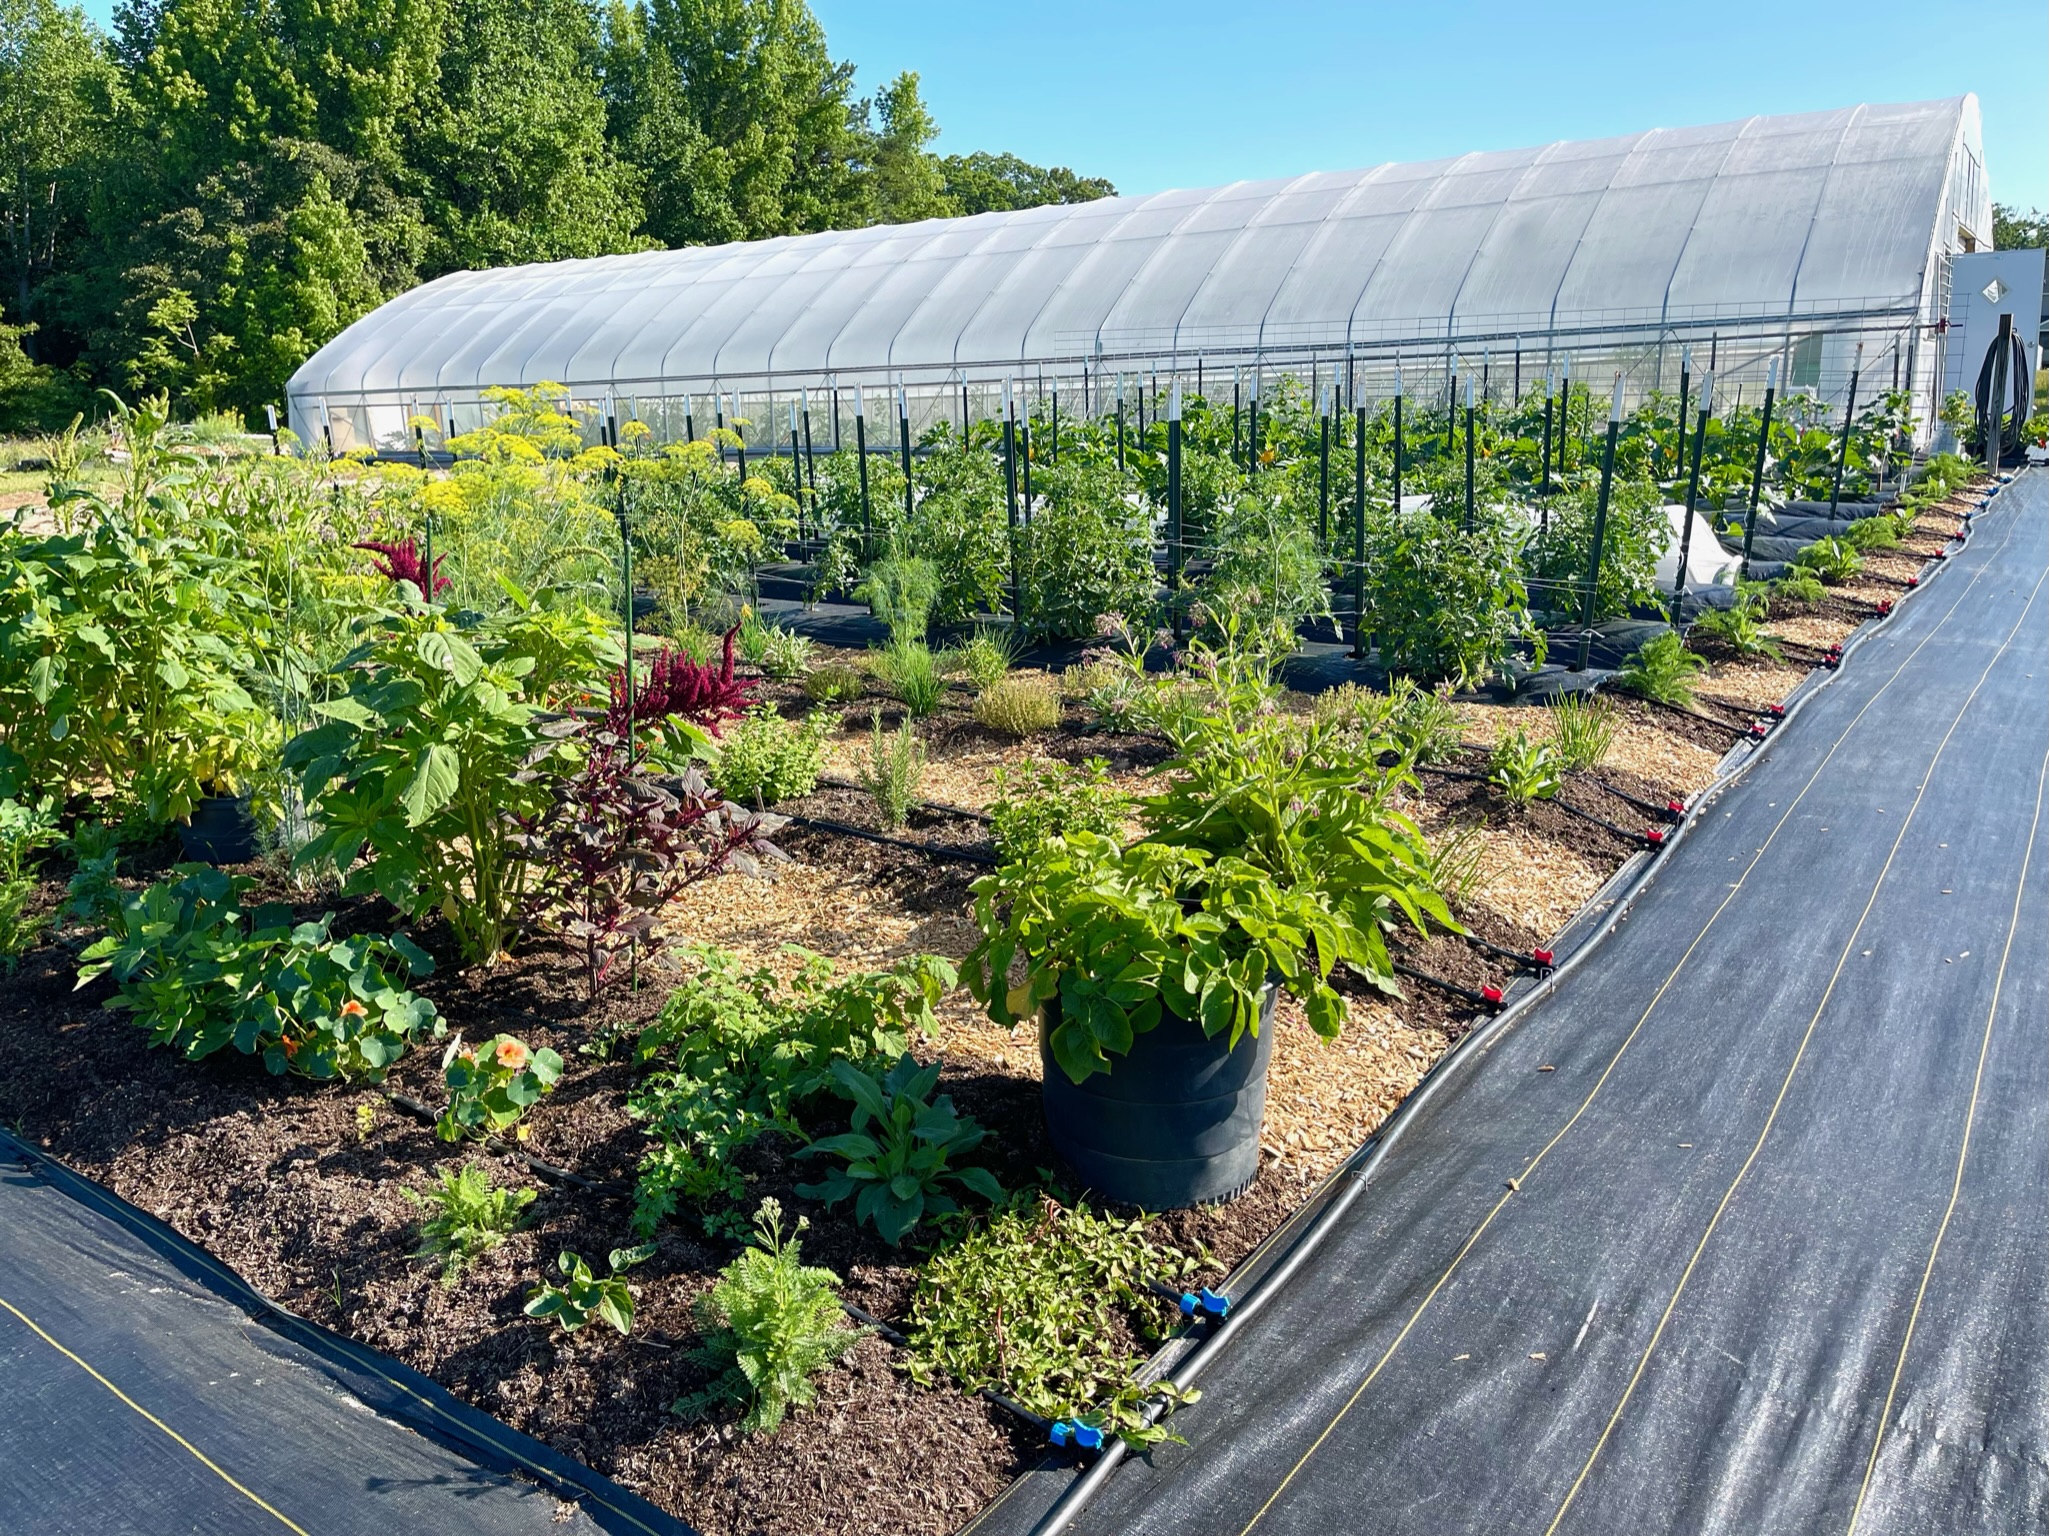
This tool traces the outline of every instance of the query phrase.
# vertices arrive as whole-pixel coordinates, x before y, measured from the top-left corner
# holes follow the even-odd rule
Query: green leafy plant
[[[890,555],[869,565],[853,595],[857,600],[867,603],[875,617],[889,628],[893,643],[922,642],[928,630],[931,613],[940,592],[940,572],[934,561],[922,557]]]
[[[742,655],[769,677],[779,680],[803,678],[809,667],[816,645],[810,638],[782,625],[763,621],[751,609],[743,619],[738,638]]]
[[[401,1191],[412,1204],[429,1213],[422,1222],[416,1257],[441,1262],[443,1284],[453,1286],[464,1267],[499,1244],[519,1225],[527,1208],[538,1196],[532,1188],[497,1188],[486,1169],[467,1163],[459,1171],[441,1173],[438,1185],[422,1193],[407,1187]]]
[[[866,678],[859,669],[844,663],[831,663],[815,668],[805,677],[803,688],[807,697],[818,704],[840,704],[859,698],[866,689]]]
[[[1556,748],[1548,741],[1533,739],[1521,727],[1503,734],[1490,755],[1488,781],[1510,806],[1526,806],[1535,800],[1555,797],[1563,785],[1562,762]]]
[[[1841,536],[1843,542],[1857,552],[1881,552],[1896,548],[1903,533],[1890,516],[1881,514],[1860,518],[1849,524]]]
[[[795,1109],[829,1089],[833,1062],[891,1062],[903,1054],[914,1031],[928,1033],[935,1027],[934,1007],[958,979],[950,963],[932,954],[903,957],[890,968],[835,980],[830,961],[792,946],[799,965],[787,982],[767,967],[745,971],[736,957],[715,948],[691,947],[682,952],[692,976],[672,993],[657,1018],[638,1034],[635,1056],[645,1062],[667,1057],[674,1065],[650,1074],[629,1100],[628,1108],[652,1142],[638,1169],[634,1230],[646,1236],[685,1199],[708,1211],[707,1221],[721,1220],[724,1204],[739,1197],[743,1187],[732,1156],[769,1129],[796,1133]]]
[[[1507,516],[1490,511],[1468,528],[1458,519],[1428,511],[1379,514],[1368,529],[1372,554],[1364,570],[1364,606],[1359,622],[1363,634],[1390,672],[1430,683],[1446,680],[1460,687],[1475,685],[1503,663],[1515,641],[1525,638],[1542,647],[1517,557],[1520,534]]]
[[[1462,825],[1455,828],[1432,848],[1426,860],[1426,868],[1432,886],[1451,907],[1463,905],[1479,887],[1488,852],[1487,844],[1480,826]]]
[[[514,1036],[502,1033],[473,1047],[465,1046],[459,1034],[451,1040],[441,1064],[450,1100],[437,1124],[437,1134],[446,1141],[485,1137],[517,1126],[530,1107],[555,1088],[563,1068],[562,1057],[547,1046],[534,1051]]]
[[[581,1256],[567,1250],[558,1255],[558,1268],[567,1280],[562,1287],[544,1283],[532,1290],[523,1310],[528,1317],[557,1319],[565,1332],[576,1333],[595,1317],[611,1325],[621,1335],[631,1334],[635,1305],[634,1291],[622,1275],[629,1269],[653,1255],[657,1245],[651,1243],[612,1251],[608,1257],[608,1275],[599,1278]]]
[[[879,655],[877,672],[890,690],[904,705],[911,718],[921,719],[933,714],[945,696],[946,684],[934,655],[922,641],[896,640]]]
[[[1396,678],[1391,685],[1387,730],[1400,751],[1413,765],[1426,766],[1451,760],[1463,746],[1464,728],[1447,689],[1425,689],[1408,678]]]
[[[530,846],[520,829],[544,812],[549,786],[534,772],[564,752],[579,723],[546,713],[549,704],[583,696],[600,684],[620,655],[600,616],[515,594],[511,609],[491,617],[418,608],[374,611],[360,623],[363,640],[341,665],[348,693],[314,706],[326,722],[298,736],[285,748],[285,766],[296,773],[320,830],[296,855],[296,864],[350,870],[346,890],[376,892],[410,915],[441,912],[469,961],[490,961],[510,944],[530,890]]]
[[[721,1270],[718,1280],[695,1307],[702,1340],[694,1358],[717,1373],[706,1388],[677,1400],[672,1411],[691,1419],[724,1402],[744,1406],[740,1427],[748,1433],[773,1433],[792,1407],[808,1406],[816,1397],[815,1379],[858,1341],[863,1331],[848,1326],[837,1293],[840,1278],[830,1270],[802,1264],[800,1238],[809,1221],[801,1216],[789,1236],[784,1236],[781,1204],[771,1197],[755,1211],[750,1245]]]
[[[1782,601],[1816,606],[1825,601],[1827,594],[1820,578],[1812,571],[1792,566],[1770,583],[1771,598]]]
[[[726,800],[743,805],[771,805],[808,794],[816,787],[825,739],[839,727],[839,717],[831,711],[817,710],[798,722],[787,721],[769,705],[763,704],[726,730],[709,777]]]
[[[1111,780],[1106,760],[1092,757],[1079,765],[1031,761],[995,768],[994,779],[998,794],[989,810],[993,840],[998,855],[1006,864],[1026,861],[1051,839],[1079,829],[1115,838],[1133,809],[1131,797]]]
[[[61,915],[67,922],[100,927],[119,906],[122,892],[116,881],[120,857],[118,829],[103,822],[80,822],[66,843],[75,868],[67,887],[67,899]]]
[[[988,729],[1021,738],[1058,727],[1061,717],[1061,699],[1058,691],[1043,673],[1007,676],[982,689],[976,697],[973,707],[974,718]]]
[[[36,892],[35,866],[36,854],[59,841],[54,804],[47,799],[30,805],[11,798],[0,798],[0,972],[12,973],[20,956],[32,945],[47,919],[29,916],[28,908]]]
[[[1744,584],[1729,607],[1704,611],[1693,626],[1691,634],[1720,644],[1741,658],[1761,657],[1776,661],[1782,656],[1779,646],[1765,633],[1764,625],[1768,612],[1769,597],[1755,584]]]
[[[981,625],[964,642],[946,653],[949,669],[961,673],[979,694],[1003,679],[1014,666],[1020,646],[1020,635],[1014,628]]]
[[[1165,1424],[1147,1424],[1139,1414],[1135,1375],[1144,1358],[1128,1341],[1162,1335],[1180,1319],[1172,1304],[1150,1289],[1148,1280],[1192,1285],[1206,1263],[1150,1236],[1148,1221],[1095,1212],[1084,1204],[1068,1208],[1042,1197],[1019,1196],[984,1219],[972,1220],[959,1239],[944,1246],[921,1268],[910,1308],[909,1373],[920,1384],[936,1387],[943,1378],[970,1392],[990,1387],[1048,1419],[1082,1420],[1117,1434],[1138,1450],[1171,1436]]]
[[[1838,584],[1858,574],[1863,569],[1863,560],[1856,548],[1841,538],[1830,537],[1821,539],[1799,551],[1792,563],[1797,567],[1810,571],[1825,584]]]
[[[1146,614],[1154,605],[1157,578],[1153,562],[1150,521],[1126,502],[1128,485],[1112,463],[1063,459],[1059,465],[1033,470],[1034,493],[1043,499],[1019,534],[1018,579],[1021,590],[1021,622],[1031,635],[1043,638],[1086,638],[1095,633],[1095,619],[1106,614]]]
[[[904,827],[921,785],[926,763],[925,749],[917,738],[912,720],[907,716],[892,733],[883,730],[879,708],[872,712],[869,761],[859,770],[862,784],[872,797],[883,825],[892,829]]]
[[[293,924],[289,909],[276,903],[245,910],[240,899],[251,882],[202,865],[180,865],[174,877],[125,898],[110,917],[105,935],[83,952],[79,985],[109,973],[120,989],[110,1007],[131,1012],[151,1033],[151,1042],[196,1060],[232,1044],[242,1054],[261,1055],[272,1073],[379,1080],[417,1037],[443,1034],[445,1026],[431,1003],[402,987],[403,977],[432,973],[432,960],[401,934],[333,940],[326,920]]]
[[[1599,766],[1612,746],[1619,724],[1613,704],[1586,694],[1570,693],[1559,696],[1549,707],[1552,729],[1551,744],[1563,768],[1575,771],[1587,771]]]
[[[949,1096],[930,1097],[942,1070],[938,1061],[922,1067],[907,1053],[879,1077],[842,1059],[831,1064],[835,1088],[854,1104],[849,1132],[812,1141],[797,1156],[834,1156],[845,1160],[845,1167],[832,1169],[819,1184],[798,1185],[797,1192],[832,1207],[852,1197],[856,1223],[873,1225],[892,1248],[924,1220],[956,1212],[959,1203],[942,1186],[954,1183],[993,1202],[1002,1200],[1002,1188],[985,1168],[952,1166],[952,1160],[973,1150],[985,1136],[973,1118],[958,1115]]]
[[[1678,707],[1688,706],[1693,699],[1694,678],[1709,665],[1705,659],[1686,650],[1683,641],[1675,632],[1667,631],[1641,646],[1625,663],[1615,676],[1615,686],[1661,703]]]

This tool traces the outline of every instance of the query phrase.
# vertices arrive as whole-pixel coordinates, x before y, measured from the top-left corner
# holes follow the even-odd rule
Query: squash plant
[[[469,961],[490,961],[510,944],[532,882],[530,828],[551,801],[540,770],[572,753],[578,723],[547,711],[585,698],[622,658],[600,615],[529,596],[508,584],[509,610],[490,616],[418,606],[375,610],[358,621],[363,639],[340,666],[348,692],[313,707],[324,720],[286,745],[285,768],[296,773],[319,828],[295,862],[345,870],[350,892],[375,891],[412,916],[440,911]]]

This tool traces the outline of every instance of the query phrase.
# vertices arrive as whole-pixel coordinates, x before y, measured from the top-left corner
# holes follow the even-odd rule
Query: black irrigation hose
[[[491,1151],[512,1158],[546,1181],[569,1185],[589,1193],[605,1195],[623,1193],[630,1187],[619,1180],[597,1184],[572,1171],[547,1162],[494,1135],[485,1138],[482,1144]],[[382,1095],[387,1101],[430,1126],[439,1124],[439,1114],[424,1102],[405,1094],[383,1089]]]
[[[1472,1032],[1436,1062],[1421,1081],[1336,1177],[1348,1186],[1307,1224],[1277,1268],[1233,1308],[1232,1314],[1177,1370],[1167,1373],[1177,1386],[1185,1389],[1222,1350],[1245,1320],[1264,1308],[1327,1237],[1364,1188],[1379,1155],[1414,1122],[1422,1105],[1450,1079],[1449,1067],[1465,1059],[1553,993],[1620,922],[1656,866],[1647,862],[1623,893],[1610,903],[1605,917],[1564,962],[1484,1026]],[[1110,1444],[1033,1528],[1033,1536],[1056,1536],[1092,1501],[1128,1450],[1118,1439]],[[1732,786],[1758,758],[1753,752],[1717,776],[1708,789],[1717,793]],[[1785,711],[1789,720],[1820,692],[1815,688],[1800,697]],[[1143,1410],[1146,1423],[1156,1422],[1165,1405],[1156,1397]],[[1851,637],[1845,651],[1862,643],[1875,630],[1865,627]],[[1671,833],[1674,844],[1692,829],[1688,820]]]
[[[1661,847],[1666,835],[1658,829],[1632,831],[1595,814],[1581,809],[1554,795],[1549,802],[1566,813],[1595,825],[1636,846]]]
[[[1580,774],[1571,778],[1569,782],[1588,785],[1621,800],[1642,811],[1673,821],[1683,818],[1686,808],[1683,798],[1673,797],[1660,805],[1635,796],[1591,774]]]
[[[1490,987],[1484,990],[1476,990],[1452,981],[1432,975],[1398,960],[1390,959],[1391,967],[1395,972],[1482,1007],[1500,1007],[1502,1000],[1502,989]]]
[[[907,1346],[909,1341],[906,1336],[884,1321],[852,1302],[842,1299],[840,1303],[842,1310],[856,1321],[871,1329],[888,1343],[898,1347]]]
[[[986,813],[942,802],[924,801],[913,801],[910,808],[937,814],[972,820],[984,825],[992,825],[992,818]],[[866,787],[856,782],[827,775],[819,775],[816,781],[818,785],[830,788],[857,791],[864,791]]]
[[[1740,738],[1749,735],[1749,727],[1737,725],[1700,712],[1664,702],[1641,694],[1631,694],[1632,697],[1647,705],[1708,724],[1727,731]]]
[[[972,849],[951,849],[900,838],[839,822],[785,811],[775,811],[778,815],[793,824],[861,839],[879,844],[921,853],[936,860],[958,862],[993,868],[1000,862],[994,854]]]

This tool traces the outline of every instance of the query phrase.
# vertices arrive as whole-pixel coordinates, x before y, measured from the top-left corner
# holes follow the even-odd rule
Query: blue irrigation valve
[[[1226,1295],[1219,1294],[1203,1286],[1198,1292],[1183,1292],[1179,1305],[1183,1315],[1193,1318],[1199,1315],[1222,1320],[1228,1313],[1231,1299]]]
[[[1099,1451],[1104,1443],[1104,1432],[1101,1428],[1089,1425],[1079,1420],[1056,1420],[1050,1425],[1049,1440],[1054,1447],[1071,1447],[1082,1450]]]

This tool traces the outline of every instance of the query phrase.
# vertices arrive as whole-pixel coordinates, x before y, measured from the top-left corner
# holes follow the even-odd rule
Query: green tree
[[[1994,246],[2001,250],[2049,247],[2049,219],[2038,209],[2020,209],[2012,205],[1994,203]]]
[[[1066,167],[1045,168],[1033,165],[1012,154],[977,152],[964,156],[949,156],[939,159],[944,194],[953,211],[964,214],[1014,210],[1053,204],[1079,203],[1116,195],[1116,187],[1106,179],[1082,177]]]
[[[921,98],[918,73],[906,70],[880,92],[872,105],[880,125],[874,129],[869,159],[869,185],[874,223],[891,224],[944,216],[957,211],[945,194],[944,175],[939,161],[926,148],[941,132]]]

